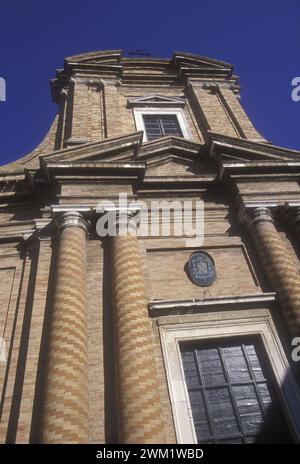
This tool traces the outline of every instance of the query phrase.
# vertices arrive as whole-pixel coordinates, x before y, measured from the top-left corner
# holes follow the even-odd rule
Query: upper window
[[[147,114],[149,115],[143,115],[144,124],[147,138],[148,141],[164,136],[177,136],[182,137],[182,132],[176,115],[168,114],[157,115],[153,115]]]
[[[188,128],[183,109],[185,105],[185,100],[178,97],[171,98],[157,95],[151,95],[151,96],[128,99],[128,106],[133,108],[134,117],[137,130],[142,130],[144,133],[143,141],[145,142],[167,136],[173,136],[182,137],[190,139],[191,137]]]

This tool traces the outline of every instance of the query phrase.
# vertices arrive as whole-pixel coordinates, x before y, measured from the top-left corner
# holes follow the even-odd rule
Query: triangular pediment
[[[188,157],[166,154],[164,156],[160,155],[148,160],[146,167],[145,177],[171,177],[190,178],[199,176],[203,177],[203,174],[216,174],[216,167],[215,163],[208,160],[201,160],[197,157],[194,156]]]
[[[69,163],[88,161],[94,162],[99,161],[99,162],[108,161],[121,161],[132,160],[137,157],[137,153],[142,142],[143,132],[139,131],[128,135],[114,138],[110,138],[94,143],[88,143],[57,151],[41,157],[41,161],[42,165],[53,164],[66,163],[71,162]]]
[[[194,141],[180,137],[162,137],[143,144],[141,146],[137,156],[141,160],[147,160],[154,158],[158,156],[162,157],[166,154],[171,155],[169,154],[176,155],[186,158],[190,158],[202,156],[209,156],[206,148],[204,145]]]
[[[177,137],[166,137],[141,145],[141,133],[137,132],[128,136],[119,137],[92,144],[86,144],[63,150],[41,157],[41,167],[47,171],[71,173],[75,171],[106,172],[116,169],[120,172],[139,171],[143,170],[145,177],[150,178],[174,178],[191,180],[208,175],[215,176],[217,171],[215,161],[209,159],[207,149],[201,144]]]
[[[253,162],[253,163],[261,161],[273,161],[274,163],[282,161],[300,161],[300,152],[298,151],[272,145],[272,144],[254,140],[242,139],[216,133],[209,131],[211,140],[210,143],[210,155],[221,160],[241,162]]]
[[[153,106],[173,106],[180,107],[185,105],[185,101],[183,98],[177,97],[167,97],[156,94],[135,98],[132,98],[128,99],[128,106],[140,107]]]
[[[222,172],[229,166],[236,171],[244,171],[259,172],[263,169],[269,171],[280,170],[284,172],[297,170],[300,163],[300,152],[274,146],[270,144],[244,139],[240,139],[210,132],[210,140],[204,145],[194,141],[180,137],[164,137],[142,144],[143,132],[139,131],[128,135],[104,139],[98,142],[86,143],[53,152],[39,157],[41,167],[46,170],[48,166],[63,165],[65,170],[69,165],[71,167],[90,164],[89,168],[108,169],[105,163],[119,163],[122,168],[127,162],[131,165],[136,164],[147,166],[147,176],[170,176],[186,176],[206,172],[214,172],[216,166],[223,165]],[[30,167],[16,163],[0,168],[0,172],[26,170]],[[33,170],[37,170],[37,166],[32,166]]]
[[[41,157],[43,165],[50,163],[69,163],[88,161],[94,162],[115,161],[138,161],[147,162],[151,159],[163,158],[166,155],[178,155],[184,158],[192,159],[196,156],[207,154],[207,150],[204,150],[204,146],[196,142],[178,137],[165,137],[146,143],[142,144],[143,132],[139,131],[125,136],[107,139],[94,143],[88,143],[57,151]]]

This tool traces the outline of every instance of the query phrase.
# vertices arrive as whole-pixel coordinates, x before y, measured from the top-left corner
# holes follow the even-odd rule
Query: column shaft
[[[117,236],[112,239],[112,268],[115,312],[114,316],[118,391],[119,435],[119,443],[136,443],[140,444],[155,443],[165,443],[165,438],[160,395],[154,356],[153,343],[145,293],[144,278],[137,238],[133,236]]]
[[[294,262],[290,256],[271,218],[271,212],[266,212],[267,208],[263,211],[259,211],[252,222],[251,229],[253,239],[263,266],[270,281],[274,288],[278,293],[282,306],[285,319],[292,335],[300,335],[300,279],[299,272]]]
[[[42,443],[88,443],[88,384],[87,351],[86,304],[86,223],[78,213],[64,213],[59,239],[57,259],[56,277],[48,353],[48,367],[45,385],[45,399],[42,438]]]

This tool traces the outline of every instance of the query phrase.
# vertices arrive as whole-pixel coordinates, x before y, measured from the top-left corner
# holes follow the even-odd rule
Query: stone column
[[[114,306],[114,324],[116,355],[116,373],[118,390],[119,442],[123,444],[154,444],[165,443],[165,436],[162,415],[161,401],[155,363],[154,350],[150,322],[147,309],[147,302],[144,283],[144,275],[142,267],[137,236],[118,236],[111,238],[112,266],[112,271]]]
[[[88,443],[88,382],[87,349],[86,306],[86,237],[88,224],[79,212],[67,212],[62,214],[57,221],[59,232],[55,282],[51,317],[48,352],[48,366],[45,384],[45,398],[42,433],[42,443],[66,443],[70,444],[83,443]]]
[[[283,310],[283,314],[292,335],[295,336],[300,334],[300,279],[299,272],[294,262],[290,256],[275,226],[271,210],[266,207],[260,207],[254,209],[247,218],[248,225],[262,264],[269,279],[275,291],[277,291],[281,304]]]

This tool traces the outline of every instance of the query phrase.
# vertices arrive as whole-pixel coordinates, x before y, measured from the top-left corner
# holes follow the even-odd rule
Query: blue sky
[[[51,102],[49,79],[54,77],[56,68],[62,67],[65,56],[93,50],[122,48],[126,54],[132,50],[143,49],[155,56],[169,58],[174,50],[189,52],[227,61],[235,65],[235,71],[240,77],[242,103],[258,129],[267,139],[275,144],[300,150],[299,124],[300,120],[300,102],[294,102],[291,97],[291,80],[300,74],[300,0],[150,0],[88,0],[82,1],[72,0],[0,0],[0,77],[5,78],[7,87],[7,102],[0,102],[0,164],[16,159],[30,151],[38,144],[48,130],[56,110],[56,105]]]

